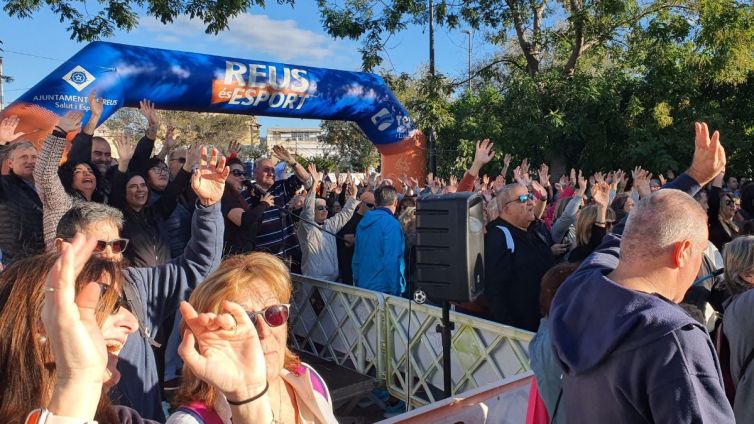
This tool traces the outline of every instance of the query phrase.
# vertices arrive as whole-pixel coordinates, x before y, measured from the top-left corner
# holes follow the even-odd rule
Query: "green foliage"
[[[360,171],[375,166],[379,163],[379,154],[374,146],[366,137],[363,133],[353,122],[341,121],[330,121],[322,120],[321,127],[323,134],[319,137],[322,143],[336,147],[338,152],[337,158],[332,158],[335,165],[327,169],[350,170],[355,170]]]
[[[199,18],[206,26],[206,32],[216,34],[227,28],[229,19],[245,11],[252,6],[264,6],[264,0],[241,0],[225,1],[203,0],[173,0],[169,1],[153,0],[101,0],[98,7],[92,8],[90,4],[83,8],[80,1],[60,0],[43,2],[39,0],[7,0],[2,10],[11,17],[30,18],[43,7],[49,7],[59,18],[62,23],[66,23],[72,39],[79,42],[96,40],[112,36],[116,30],[132,31],[138,25],[139,19],[138,9],[145,7],[148,15],[154,17],[164,24],[172,22],[179,15],[187,15],[191,18]],[[294,0],[277,0],[279,4],[293,4]]]

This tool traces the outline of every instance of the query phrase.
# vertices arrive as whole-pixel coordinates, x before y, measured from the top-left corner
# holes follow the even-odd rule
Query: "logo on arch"
[[[72,86],[79,92],[91,84],[96,78],[90,73],[85,69],[79,65],[78,65],[66,74],[63,79]]]

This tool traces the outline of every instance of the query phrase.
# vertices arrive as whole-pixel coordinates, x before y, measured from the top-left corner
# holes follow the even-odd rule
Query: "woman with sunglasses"
[[[172,256],[167,232],[165,228],[165,221],[169,219],[177,206],[178,197],[188,186],[192,175],[188,172],[181,172],[172,183],[167,184],[157,200],[151,199],[150,186],[148,182],[156,175],[163,176],[167,183],[168,167],[159,160],[150,160],[151,167],[146,174],[129,171],[129,163],[134,155],[135,147],[124,135],[114,140],[119,156],[118,167],[114,174],[109,204],[123,211],[124,217],[122,236],[130,240],[130,248],[122,253],[134,267],[152,267],[161,265],[171,260]]]
[[[0,275],[0,330],[4,336],[0,340],[0,365],[4,371],[0,375],[0,422],[10,424],[23,423],[26,415],[35,408],[44,407],[64,415],[66,410],[56,409],[63,403],[74,404],[73,399],[90,397],[92,411],[96,411],[94,418],[101,424],[119,423],[117,411],[111,406],[105,393],[119,380],[120,375],[116,368],[119,353],[129,335],[138,329],[137,321],[122,296],[122,271],[117,262],[92,258],[80,248],[84,244],[82,236],[72,244],[64,243],[61,255],[48,253],[16,261]],[[101,388],[89,390],[89,386],[82,386],[69,397],[55,397],[56,389],[73,382],[75,375],[71,370],[86,364],[86,357],[68,356],[68,359],[82,361],[76,364],[60,360],[64,357],[55,345],[60,341],[56,328],[68,326],[66,322],[48,314],[57,293],[78,301],[85,296],[84,291],[91,295],[89,305],[79,303],[89,317],[92,328],[87,329],[85,333],[98,332],[99,338],[97,365],[91,375]],[[48,279],[67,276],[65,288]],[[87,246],[90,253],[96,241],[92,240]]]
[[[740,234],[740,230],[734,220],[739,207],[733,194],[722,190],[724,175],[724,171],[714,179],[710,185],[708,196],[708,207],[709,239],[721,252],[725,245]]]
[[[259,252],[229,258],[192,293],[188,303],[181,304],[181,311],[187,321],[184,325],[184,338],[179,351],[185,362],[182,385],[172,402],[178,410],[167,420],[168,424],[232,423],[235,409],[242,405],[253,407],[270,415],[253,422],[266,423],[336,423],[332,410],[332,401],[325,383],[313,368],[301,362],[287,347],[289,304],[292,293],[290,274],[282,261],[271,255]],[[210,341],[203,341],[197,323],[213,319],[230,329],[234,339],[233,352],[215,352],[216,344]],[[235,358],[244,361],[237,365],[253,376],[247,393],[234,393],[229,389],[241,376],[233,368]],[[205,366],[205,362],[198,357],[200,351],[207,360],[215,356],[223,365],[216,368]],[[222,384],[208,384],[207,379],[222,380]],[[245,349],[248,344],[257,346],[252,353]]]
[[[246,202],[241,194],[246,185],[247,174],[243,162],[236,157],[228,160],[226,164],[230,169],[230,173],[227,179],[221,203],[223,215],[225,219],[224,248],[224,254],[229,255],[251,252],[256,246],[256,238],[265,211],[270,207],[274,206],[274,197],[268,193],[262,195],[259,205],[253,208]]]

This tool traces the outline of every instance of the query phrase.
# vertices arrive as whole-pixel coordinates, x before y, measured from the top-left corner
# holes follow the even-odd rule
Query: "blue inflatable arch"
[[[383,155],[383,174],[422,175],[424,168],[424,139],[404,108],[379,76],[371,73],[353,72],[150,48],[95,41],[85,47],[6,108],[0,117],[16,114],[22,118],[22,126],[40,110],[62,116],[67,110],[88,110],[87,95],[96,89],[99,97],[104,97],[103,122],[121,107],[138,107],[139,100],[151,99],[159,109],[351,121],[355,122]]]

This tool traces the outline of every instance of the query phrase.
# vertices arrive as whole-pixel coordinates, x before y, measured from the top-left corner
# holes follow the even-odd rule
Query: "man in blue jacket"
[[[406,284],[404,274],[404,237],[400,224],[394,216],[398,201],[397,190],[389,185],[385,185],[374,191],[376,209],[366,214],[357,225],[355,248],[352,264],[354,280],[354,284],[359,287],[384,293],[399,296],[406,290]]]
[[[209,161],[203,148],[201,166],[192,176],[191,185],[198,199],[192,222],[191,238],[182,255],[163,265],[156,267],[129,267],[124,269],[125,284],[123,293],[139,322],[139,331],[130,335],[125,344],[106,340],[109,352],[118,351],[118,370],[121,380],[109,394],[114,403],[128,406],[138,411],[143,418],[164,422],[157,366],[151,345],[157,329],[167,317],[175,313],[179,305],[207,275],[218,267],[222,256],[224,224],[219,203],[223,193],[225,181],[229,172],[222,157],[218,160],[218,154],[215,149]],[[101,256],[118,261],[122,260],[121,252],[127,247],[127,242],[120,238],[123,217],[119,210],[100,204],[88,202],[75,206],[65,214],[58,225],[56,245],[60,245],[62,240],[70,240],[78,231],[95,237],[100,241],[95,251]]]
[[[553,348],[564,370],[561,410],[552,412],[556,419],[561,413],[570,423],[734,423],[732,408],[726,399],[718,360],[706,329],[682,310],[678,305],[698,273],[707,244],[706,214],[690,195],[721,172],[725,165],[725,154],[716,132],[710,140],[705,124],[697,124],[696,148],[692,165],[685,174],[641,201],[628,217],[622,235],[608,235],[601,245],[559,289],[551,307],[552,337]]]

